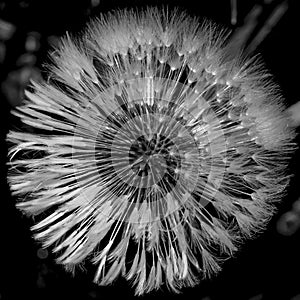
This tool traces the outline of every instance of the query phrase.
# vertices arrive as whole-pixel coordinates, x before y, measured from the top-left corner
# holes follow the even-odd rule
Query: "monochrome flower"
[[[98,19],[91,21],[80,37],[65,36],[56,50],[52,54],[53,62],[49,67],[49,77],[42,83],[32,83],[26,92],[23,104],[11,112],[25,124],[23,130],[12,129],[6,138],[10,145],[8,181],[13,195],[18,197],[17,207],[27,214],[35,216],[34,237],[57,254],[57,261],[71,271],[76,266],[89,261],[97,266],[94,282],[102,285],[110,284],[120,275],[133,282],[139,295],[158,288],[164,283],[175,292],[183,286],[194,286],[202,276],[209,277],[220,271],[222,259],[232,256],[244,239],[252,237],[262,230],[276,209],[275,205],[282,197],[289,180],[287,165],[295,147],[293,143],[294,132],[288,125],[288,118],[278,89],[258,59],[229,58],[226,32],[207,21],[200,24],[199,20],[179,11],[151,7],[143,11],[133,10],[120,10],[101,15]]]

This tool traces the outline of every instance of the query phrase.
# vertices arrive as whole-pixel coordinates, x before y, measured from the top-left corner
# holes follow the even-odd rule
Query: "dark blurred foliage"
[[[79,271],[74,278],[55,263],[53,255],[45,250],[41,250],[39,245],[32,240],[29,228],[33,223],[14,208],[15,199],[11,197],[6,180],[6,164],[7,146],[4,141],[11,124],[17,124],[9,114],[11,107],[21,104],[23,91],[30,79],[39,80],[45,75],[41,71],[43,62],[47,60],[47,53],[65,31],[77,32],[90,17],[114,8],[167,4],[182,7],[192,14],[209,18],[228,27],[233,30],[233,47],[243,46],[249,53],[254,50],[261,53],[267,66],[274,75],[275,80],[281,85],[288,107],[299,100],[300,49],[298,45],[299,13],[297,1],[214,0],[150,1],[134,0],[130,1],[102,0],[71,1],[61,0],[10,0],[0,1],[0,120],[1,124],[0,173],[1,186],[0,225],[1,242],[0,247],[0,299],[98,299],[115,298],[128,299],[133,297],[133,292],[123,278],[110,287],[98,287],[92,283],[92,275],[88,270]],[[300,162],[298,151],[291,163],[291,171],[294,175],[286,197],[279,207],[279,212],[270,223],[267,231],[256,239],[246,243],[236,257],[225,262],[223,271],[218,277],[202,282],[198,287],[186,289],[179,295],[168,294],[166,290],[146,295],[143,299],[170,297],[174,299],[221,300],[228,299],[233,300],[300,299],[300,230],[298,230],[300,214],[298,183]]]

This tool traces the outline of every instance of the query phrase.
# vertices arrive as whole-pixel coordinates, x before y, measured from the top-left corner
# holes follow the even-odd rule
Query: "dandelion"
[[[33,236],[57,255],[57,262],[70,270],[89,262],[97,266],[94,281],[101,285],[111,284],[120,274],[134,284],[138,295],[157,289],[164,283],[173,291],[178,292],[182,286],[194,286],[202,277],[211,277],[221,269],[222,260],[233,255],[245,238],[251,238],[263,229],[275,210],[275,204],[280,200],[289,181],[289,176],[286,172],[289,158],[295,147],[293,143],[294,132],[288,125],[288,118],[278,89],[257,59],[228,58],[226,33],[207,21],[200,25],[199,20],[177,10],[150,8],[143,11],[121,10],[106,14],[91,22],[79,38],[65,36],[54,53],[47,80],[32,84],[26,92],[23,104],[11,112],[25,124],[23,130],[11,130],[6,138],[10,144],[8,181],[13,195],[17,196],[17,208],[34,217]]]

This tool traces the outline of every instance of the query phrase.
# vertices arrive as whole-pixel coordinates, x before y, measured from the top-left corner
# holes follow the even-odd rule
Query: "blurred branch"
[[[264,40],[280,20],[284,16],[287,11],[289,6],[288,1],[285,0],[272,9],[271,8],[273,1],[266,1],[262,4],[256,4],[246,16],[242,25],[237,27],[233,33],[231,37],[229,51],[231,57],[234,57],[240,53],[241,49],[244,49],[244,54],[248,55],[254,52],[258,47]],[[237,11],[236,1],[231,0],[231,20],[232,26],[236,21],[237,15]],[[270,11],[267,15],[268,9]],[[265,20],[262,20],[264,16]]]
[[[231,23],[232,25],[236,25],[237,21],[237,0],[231,0]]]
[[[287,1],[284,1],[284,2],[278,5],[272,12],[268,19],[267,19],[262,27],[256,35],[252,40],[248,47],[246,49],[246,54],[249,54],[255,51],[257,48],[263,41],[271,31],[285,14],[287,11],[289,6]]]

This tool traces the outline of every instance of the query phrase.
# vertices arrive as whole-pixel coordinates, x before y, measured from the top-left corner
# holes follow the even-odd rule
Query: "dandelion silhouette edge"
[[[32,229],[37,240],[57,254],[57,261],[70,270],[88,260],[97,266],[94,282],[103,285],[111,284],[120,274],[134,283],[138,295],[157,289],[164,283],[176,293],[183,286],[194,286],[201,276],[209,277],[220,271],[222,258],[233,255],[244,239],[253,237],[263,229],[276,210],[275,204],[282,198],[290,177],[287,173],[288,162],[295,148],[293,142],[294,132],[289,126],[284,104],[278,89],[257,59],[227,58],[227,34],[208,21],[203,23],[183,12],[150,7],[144,10],[121,10],[102,15],[90,23],[79,39],[66,35],[53,53],[53,62],[49,67],[49,78],[41,83],[33,83],[25,93],[23,104],[12,111],[28,129],[10,131],[6,138],[10,144],[8,181],[13,195],[18,197],[17,207],[28,215],[42,216]],[[134,255],[128,251],[135,246]]]

